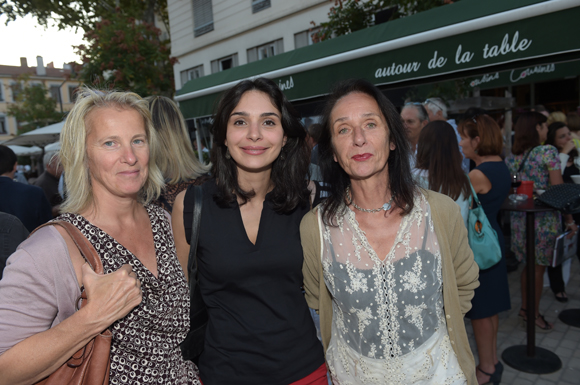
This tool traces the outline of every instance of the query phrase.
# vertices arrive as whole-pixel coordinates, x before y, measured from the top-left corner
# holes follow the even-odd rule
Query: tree
[[[371,26],[375,24],[375,16],[382,11],[390,20],[410,15],[446,4],[453,3],[453,0],[423,0],[419,1],[415,0],[328,0],[334,2],[334,6],[330,8],[329,17],[329,21],[320,24],[320,29],[315,33],[313,37],[315,41],[321,41],[354,32]],[[312,22],[313,26],[316,27],[316,23]]]
[[[167,7],[167,0],[76,0],[72,1],[52,0],[0,0],[0,13],[7,16],[7,22],[29,15],[36,17],[40,25],[48,26],[49,22],[54,22],[61,30],[67,27],[80,28],[86,32],[94,28],[99,19],[109,17],[116,12],[116,8],[120,8],[125,16],[152,23],[156,13],[169,31],[169,25]]]
[[[7,111],[7,115],[15,117],[19,123],[18,134],[20,134],[61,121],[65,115],[56,111],[56,107],[57,101],[49,96],[47,89],[43,84],[29,83],[29,75],[22,75],[16,79],[17,83],[12,86],[15,97],[15,102],[8,105]]]
[[[139,22],[133,18],[127,18],[119,10],[108,18],[96,23],[95,29],[85,33],[85,38],[90,42],[88,46],[82,45],[75,47],[83,62],[83,66],[77,69],[80,78],[85,84],[94,85],[101,87],[105,86],[125,90],[130,90],[142,96],[157,94],[172,97],[174,89],[173,74],[173,64],[178,60],[170,57],[169,40],[161,41],[159,38],[161,31],[152,24],[145,22]]]

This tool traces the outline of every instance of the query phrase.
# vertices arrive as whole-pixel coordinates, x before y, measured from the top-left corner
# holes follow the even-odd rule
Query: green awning
[[[190,118],[210,115],[220,94],[241,80],[265,75],[277,82],[290,100],[299,100],[325,95],[336,81],[349,78],[364,78],[378,85],[398,84],[425,78],[431,81],[440,76],[478,70],[483,74],[493,67],[503,65],[522,66],[521,61],[566,55],[580,58],[580,3],[576,0],[510,0],[463,0],[456,3],[369,28],[344,36],[190,81],[177,94],[176,98],[185,117]]]

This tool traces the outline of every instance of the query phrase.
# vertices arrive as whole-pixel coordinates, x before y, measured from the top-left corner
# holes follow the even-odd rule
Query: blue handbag
[[[469,180],[472,193],[469,199],[468,232],[468,238],[469,244],[473,252],[475,261],[481,270],[487,269],[498,263],[502,257],[500,246],[496,231],[492,228],[488,219],[482,207],[475,191]],[[472,196],[478,206],[471,208],[472,202]]]

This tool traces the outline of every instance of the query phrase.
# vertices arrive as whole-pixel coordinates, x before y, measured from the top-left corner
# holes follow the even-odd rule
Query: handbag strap
[[[87,238],[82,233],[79,229],[72,224],[68,222],[60,220],[55,220],[46,223],[36,228],[30,235],[42,228],[48,226],[59,226],[66,230],[66,231],[73,241],[85,259],[97,274],[103,274],[104,272],[102,262],[95,249]]]
[[[190,249],[188,259],[188,278],[191,286],[197,280],[192,280],[192,276],[197,274],[197,247],[201,222],[201,215],[203,195],[202,188],[200,185],[192,185],[194,200],[193,208],[192,231],[190,242]],[[190,295],[194,291],[190,290]]]
[[[475,191],[468,174],[466,174],[468,180],[472,193],[469,198],[469,206],[471,210],[472,198],[472,196],[478,206],[480,206],[481,205],[479,199],[478,199],[476,191]]]
[[[530,154],[536,147],[534,147],[528,151],[524,157],[517,171],[517,173],[520,173],[524,166],[527,159]]]

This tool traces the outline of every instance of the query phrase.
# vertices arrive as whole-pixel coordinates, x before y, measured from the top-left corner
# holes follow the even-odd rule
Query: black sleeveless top
[[[256,245],[252,244],[246,234],[238,204],[234,201],[227,208],[219,207],[212,197],[217,190],[215,180],[210,180],[203,185],[203,201],[198,248],[199,284],[203,299],[208,308],[209,319],[204,350],[198,362],[203,385],[258,384],[273,384],[286,385],[307,376],[324,363],[323,348],[316,336],[316,331],[301,289],[303,278],[302,272],[303,254],[300,240],[299,225],[309,207],[298,208],[288,214],[280,214],[275,212],[267,194],[262,211]],[[186,235],[191,233],[193,195],[190,188],[184,199],[184,219]]]

